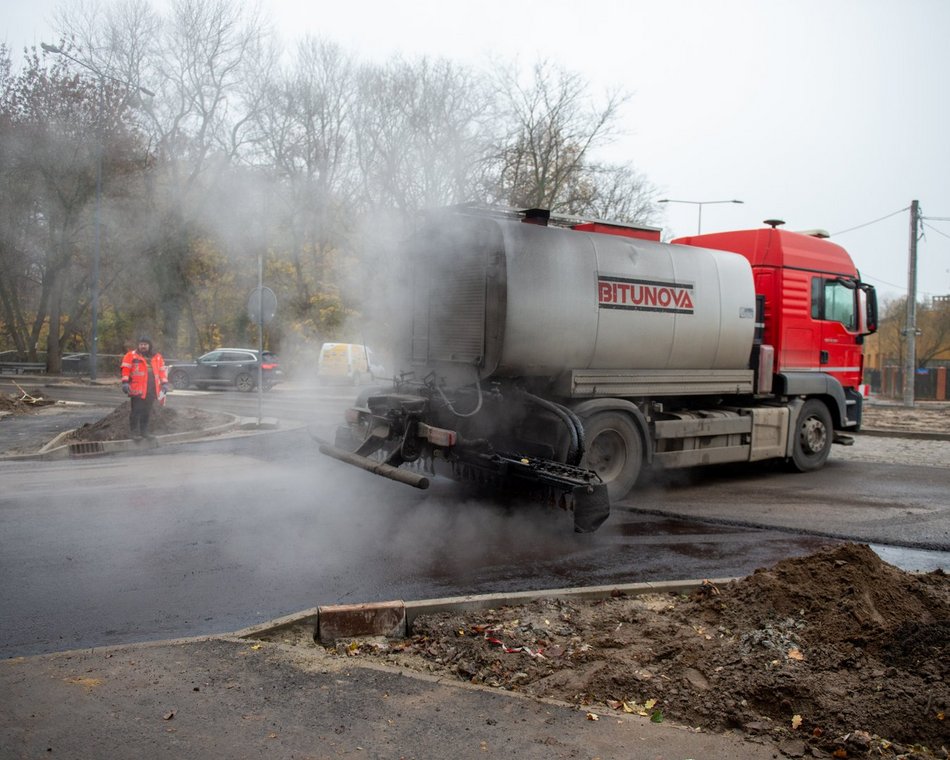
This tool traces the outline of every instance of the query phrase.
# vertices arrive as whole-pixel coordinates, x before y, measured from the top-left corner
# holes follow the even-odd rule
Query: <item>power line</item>
[[[858,229],[872,225],[899,214],[906,212],[910,208],[909,206],[898,210],[880,218],[837,232],[833,233],[833,236],[841,235]]]
[[[871,280],[877,283],[895,288],[901,291],[906,291],[907,287],[906,284],[902,285],[898,285],[890,282],[879,279],[867,274],[866,272],[862,272],[862,280]]]
[[[885,285],[895,289],[901,293],[906,295],[907,289],[907,284],[899,285],[871,276],[862,270],[861,276],[863,281],[871,281],[879,285]],[[936,291],[926,290],[918,290],[918,295],[932,298],[941,294]]]
[[[945,237],[950,238],[950,234],[948,234],[937,228],[925,222],[921,225]]]

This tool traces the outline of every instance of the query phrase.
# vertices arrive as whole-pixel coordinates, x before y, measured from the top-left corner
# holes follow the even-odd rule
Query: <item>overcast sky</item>
[[[715,204],[702,206],[703,232],[760,226],[765,218],[785,219],[788,230],[823,228],[850,251],[862,273],[886,297],[905,295],[908,281],[909,210],[849,233],[844,231],[900,211],[919,199],[924,216],[950,218],[950,0],[586,0],[547,0],[543,3],[434,0],[349,0],[343,3],[295,0],[261,0],[283,42],[290,45],[303,32],[323,36],[366,59],[383,60],[394,54],[443,56],[480,67],[493,57],[530,64],[543,57],[586,76],[595,94],[620,86],[633,94],[620,123],[626,134],[609,147],[609,160],[634,163],[667,198],[691,201],[744,200],[743,205]],[[49,22],[56,0],[0,0],[1,36],[15,51],[52,38]],[[950,294],[950,222],[929,219],[919,249],[919,297]],[[676,236],[697,232],[697,205],[668,204],[664,226]]]

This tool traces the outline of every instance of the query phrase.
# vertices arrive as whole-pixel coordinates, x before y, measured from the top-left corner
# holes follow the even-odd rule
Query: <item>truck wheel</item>
[[[586,450],[580,466],[595,471],[605,484],[611,501],[623,498],[633,488],[641,472],[643,456],[643,449],[639,430],[628,414],[612,411],[602,411],[594,414],[583,422],[586,441]]]
[[[173,370],[170,375],[169,378],[170,383],[177,389],[185,389],[189,387],[190,383],[188,374],[183,370]]]
[[[242,392],[249,392],[256,386],[253,378],[249,373],[241,372],[235,378],[235,385],[238,390]]]
[[[801,408],[796,423],[796,431],[791,462],[795,470],[805,472],[821,468],[828,458],[833,440],[833,426],[830,412],[824,403],[815,399],[808,399]]]

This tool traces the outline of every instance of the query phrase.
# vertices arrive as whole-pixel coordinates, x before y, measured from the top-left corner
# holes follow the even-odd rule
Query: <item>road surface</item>
[[[403,599],[654,580],[743,575],[785,557],[805,554],[832,540],[853,539],[878,545],[885,559],[913,570],[947,566],[950,468],[834,460],[820,473],[792,474],[769,468],[722,468],[655,479],[633,498],[617,505],[608,523],[592,536],[575,536],[568,514],[530,506],[510,511],[486,501],[462,498],[452,483],[438,479],[423,493],[320,457],[306,427],[328,435],[353,390],[276,390],[266,398],[265,414],[308,424],[271,434],[162,448],[147,455],[58,462],[0,461],[0,574],[0,657],[93,646],[228,631],[321,604]],[[257,401],[239,393],[199,392],[186,398],[195,405],[246,413]],[[89,397],[117,403],[112,390],[90,389]],[[920,553],[884,544],[932,549]]]

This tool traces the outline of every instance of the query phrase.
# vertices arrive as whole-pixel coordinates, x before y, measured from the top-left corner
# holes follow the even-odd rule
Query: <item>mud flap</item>
[[[606,485],[600,484],[598,485],[582,485],[574,487],[572,493],[574,505],[574,531],[580,533],[588,533],[596,531],[609,515],[610,511],[610,505]]]

